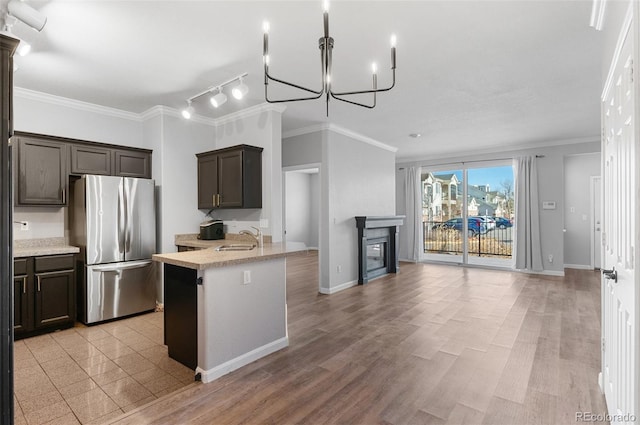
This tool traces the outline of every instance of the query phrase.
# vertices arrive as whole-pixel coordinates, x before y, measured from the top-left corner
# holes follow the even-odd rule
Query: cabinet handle
[[[64,187],[62,190],[62,203],[65,204],[66,204],[66,190]]]
[[[221,203],[221,196],[219,193],[217,196],[217,206],[219,207]]]
[[[23,279],[23,294],[26,294],[27,286],[27,276],[24,276]]]
[[[212,203],[213,207],[217,206],[216,203],[217,196],[218,195],[214,194],[212,196]]]
[[[41,290],[41,276],[39,275],[35,276],[37,277],[37,291],[40,292]]]

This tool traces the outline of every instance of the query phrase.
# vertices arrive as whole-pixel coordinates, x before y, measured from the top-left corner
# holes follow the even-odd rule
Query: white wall
[[[286,240],[290,241],[302,242],[309,247],[311,225],[311,191],[310,174],[302,172],[290,171],[285,174],[285,205]]]
[[[282,241],[282,218],[283,212],[282,183],[282,149],[281,116],[284,108],[267,105],[259,105],[228,117],[219,119],[215,132],[215,149],[241,144],[263,147],[262,158],[262,209],[250,209],[218,210],[213,214],[215,218],[222,219],[227,226],[227,231],[235,233],[250,226],[259,226],[262,218],[268,220],[268,227],[261,229],[265,235],[271,235],[274,242]]]
[[[540,229],[543,261],[545,273],[554,274],[564,274],[564,212],[566,206],[564,196],[564,156],[571,155],[600,152],[600,143],[595,136],[594,142],[567,144],[561,144],[561,142],[535,148],[510,151],[506,149],[500,152],[469,154],[464,156],[426,159],[419,161],[399,163],[397,169],[411,165],[423,165],[423,171],[430,166],[436,166],[442,164],[451,164],[481,160],[491,160],[507,158],[525,155],[544,155],[537,160],[538,167],[539,201],[556,201],[556,210],[543,210],[541,204],[539,208],[540,218]],[[549,254],[553,256],[553,263],[548,261]],[[404,214],[404,208],[397,213]],[[397,184],[398,189],[404,186]]]
[[[566,156],[564,160],[564,194],[565,198],[564,225],[566,231],[564,235],[564,262],[566,267],[584,267],[591,266],[591,235],[592,231],[591,222],[592,217],[591,204],[591,176],[600,176],[600,152],[591,154]]]
[[[319,228],[320,206],[320,180],[319,173],[310,174],[310,224],[309,241],[307,245],[310,248],[319,249]]]

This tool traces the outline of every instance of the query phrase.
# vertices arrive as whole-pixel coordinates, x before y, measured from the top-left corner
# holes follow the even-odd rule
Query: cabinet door
[[[30,315],[28,310],[29,306],[28,302],[30,285],[29,286],[28,265],[28,258],[19,258],[14,260],[14,337],[20,337],[22,333],[31,330]]]
[[[34,205],[63,206],[67,204],[67,188],[66,147],[64,143],[26,138],[19,138],[18,143],[18,159],[17,192],[16,205]]]
[[[112,175],[126,177],[151,178],[151,154],[146,152],[123,150],[113,150],[113,156],[115,163],[115,168]]]
[[[75,290],[74,255],[57,255],[53,256],[36,257],[35,266],[34,326],[36,329],[71,323],[75,320],[76,307],[75,302]]]
[[[107,148],[82,145],[70,145],[71,155],[70,173],[76,174],[110,175],[112,171],[112,150]]]
[[[218,193],[218,156],[215,154],[198,156],[198,209],[210,209],[216,206],[215,198]]]
[[[219,203],[219,207],[224,208],[239,208],[243,206],[243,150],[231,151],[218,154],[218,189],[220,196]]]

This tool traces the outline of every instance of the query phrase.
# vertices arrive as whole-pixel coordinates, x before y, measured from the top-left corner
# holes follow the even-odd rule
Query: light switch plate
[[[556,208],[556,202],[554,201],[543,201],[542,204],[542,208],[546,210],[555,210]]]

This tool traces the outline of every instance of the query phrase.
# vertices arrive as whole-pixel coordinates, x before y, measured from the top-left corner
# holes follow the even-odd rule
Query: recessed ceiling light
[[[411,133],[410,135],[409,133],[409,137],[414,138],[419,138],[423,135],[420,133]]]

